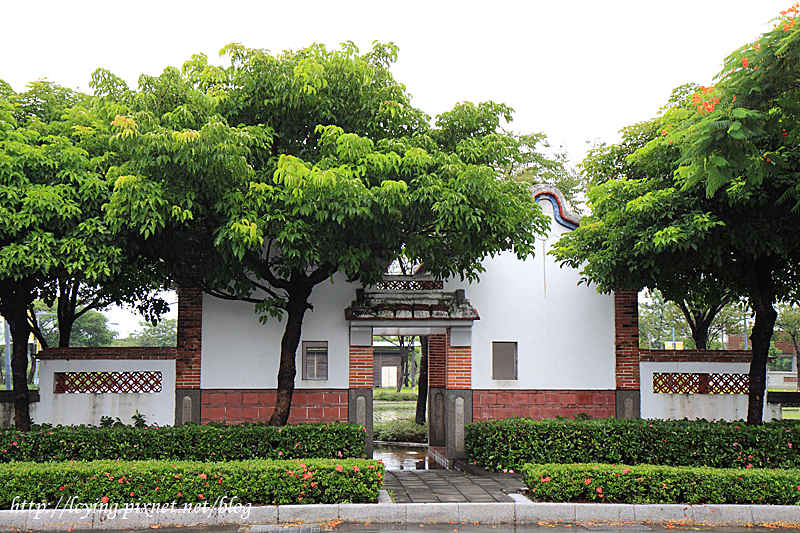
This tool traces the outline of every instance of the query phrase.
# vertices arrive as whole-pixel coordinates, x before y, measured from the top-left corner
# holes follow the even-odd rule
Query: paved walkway
[[[506,494],[516,493],[525,488],[521,474],[503,474],[483,473],[479,475],[470,474],[456,470],[403,470],[401,471],[386,471],[384,488],[392,494],[396,503],[476,503],[513,502]]]

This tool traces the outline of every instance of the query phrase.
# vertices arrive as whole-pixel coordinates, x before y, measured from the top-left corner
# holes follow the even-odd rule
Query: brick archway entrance
[[[349,366],[349,400],[348,421],[367,427],[368,439],[367,452],[371,457],[372,443],[373,336],[378,329],[381,335],[426,335],[428,339],[428,427],[429,443],[439,461],[448,465],[457,459],[465,458],[464,428],[472,419],[471,360],[471,330],[473,322],[480,317],[466,298],[463,290],[447,293],[440,286],[421,285],[418,277],[402,279],[391,279],[370,291],[358,290],[357,298],[345,312],[350,331]]]

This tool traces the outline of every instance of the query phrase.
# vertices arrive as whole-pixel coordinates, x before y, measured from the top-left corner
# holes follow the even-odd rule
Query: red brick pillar
[[[349,351],[349,388],[354,389],[373,388],[373,346],[350,346]]]
[[[448,343],[448,334],[441,335],[430,335],[428,338],[428,388],[445,388],[447,384],[447,365]]]
[[[446,368],[446,388],[450,390],[471,390],[471,347],[453,347],[448,345],[447,349]]]
[[[203,294],[201,290],[180,287],[177,289],[178,299],[177,340],[176,375],[176,425],[191,421],[196,423],[200,422],[201,397],[200,388],[202,332],[202,304]]]
[[[640,414],[640,401],[639,340],[638,315],[638,292],[625,290],[614,292],[616,372],[616,417],[621,418],[638,418]]]

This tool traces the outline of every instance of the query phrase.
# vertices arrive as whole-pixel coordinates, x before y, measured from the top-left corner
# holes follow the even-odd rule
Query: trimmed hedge
[[[281,461],[255,460],[218,463],[153,461],[108,461],[45,463],[17,463],[0,465],[0,508],[9,509],[22,503],[47,504],[47,508],[59,507],[92,505],[159,504],[182,508],[187,504],[219,505],[224,504],[291,504],[376,502],[385,467],[380,461],[357,459],[335,460],[310,459],[301,461]]]
[[[0,463],[32,461],[37,462],[72,460],[88,461],[105,459],[137,460],[210,461],[229,461],[255,459],[354,458],[362,457],[365,452],[366,433],[364,427],[354,424],[333,423],[329,424],[306,424],[275,427],[262,424],[214,425],[151,426],[140,428],[125,426],[102,428],[91,426],[71,426],[61,427],[37,426],[26,434],[9,428],[0,432]]]
[[[582,421],[511,419],[471,423],[466,429],[466,449],[469,460],[488,470],[519,469],[526,463],[613,463],[728,468],[744,468],[750,465],[761,468],[800,468],[800,425],[792,420],[767,423],[760,426],[749,426],[742,422],[631,420],[607,419]]]
[[[548,464],[538,465],[528,464],[522,469],[525,482],[529,488],[529,497],[535,501],[560,502],[619,502],[633,504],[766,504],[795,505],[800,504],[800,470],[734,469],[693,468],[685,467],[570,464]]]

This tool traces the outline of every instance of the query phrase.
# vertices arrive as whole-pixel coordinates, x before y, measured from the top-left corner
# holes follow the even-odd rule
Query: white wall
[[[641,362],[640,366],[641,400],[641,417],[647,419],[687,419],[726,420],[747,420],[748,394],[669,394],[653,392],[653,373],[702,373],[745,374],[749,373],[749,363],[705,362]],[[763,417],[765,421],[781,418],[780,406],[765,403]]]
[[[276,389],[280,352],[280,345],[286,323],[270,317],[266,324],[259,323],[253,304],[227,301],[205,295],[203,301],[202,357],[201,389]],[[348,324],[344,317],[344,311],[355,298],[355,289],[361,285],[347,283],[344,277],[336,274],[333,285],[328,281],[315,286],[309,300],[315,308],[306,312],[303,323],[301,339],[296,358],[297,376],[295,382],[296,388],[327,388],[346,389],[349,385],[349,333]],[[329,358],[328,380],[301,380],[302,341],[327,341]]]
[[[96,359],[92,360],[40,360],[40,401],[35,414],[34,423],[43,423],[69,425],[74,424],[86,424],[99,425],[102,416],[119,417],[124,424],[133,424],[132,416],[137,412],[146,416],[146,424],[173,425],[175,418],[175,360],[152,360],[148,359],[106,360]],[[126,371],[158,371],[162,373],[162,393],[107,393],[103,394],[85,393],[54,394],[55,372],[123,372]]]
[[[15,422],[14,420],[15,414],[14,402],[0,402],[0,427],[15,427]],[[41,423],[38,416],[38,408],[39,402],[31,402],[29,405],[29,412],[31,417],[32,423],[36,424]]]
[[[472,331],[472,388],[606,390],[615,389],[614,320],[613,295],[599,295],[593,286],[578,285],[579,276],[577,270],[559,267],[547,253],[557,239],[569,230],[553,221],[547,241],[539,241],[535,257],[522,262],[509,253],[485,260],[480,284],[452,281],[445,283],[446,291],[465,288],[467,297],[480,314],[481,320],[475,322]],[[203,325],[201,387],[205,389],[276,389],[280,345],[285,323],[272,318],[265,324],[260,324],[251,304],[227,301],[205,296],[203,302]],[[341,275],[336,275],[334,285],[326,282],[315,287],[310,298],[315,310],[306,312],[302,332],[302,341],[328,341],[329,357],[329,379],[325,381],[301,381],[301,349],[297,354],[297,388],[349,388],[349,346],[348,325],[343,312],[355,298],[356,284],[348,284]],[[518,341],[519,379],[514,381],[491,380],[491,341]],[[552,203],[543,200],[540,204],[547,215],[553,216]]]
[[[560,236],[571,231],[551,220],[551,228],[547,240],[538,242],[535,257],[520,262],[511,252],[484,261],[486,272],[480,275],[480,283],[448,282],[445,290],[465,289],[467,297],[479,313],[480,319],[472,327],[472,389],[523,389],[606,390],[615,389],[614,296],[598,294],[594,286],[578,285],[579,271],[567,267],[561,268],[547,253]],[[492,341],[516,341],[518,345],[518,380],[491,380]],[[553,218],[552,204],[548,201],[539,201],[544,213]]]
[[[767,371],[767,389],[773,389],[790,391],[794,391],[798,389],[797,374],[796,372],[775,372]]]

